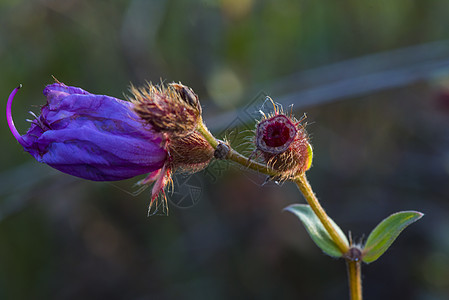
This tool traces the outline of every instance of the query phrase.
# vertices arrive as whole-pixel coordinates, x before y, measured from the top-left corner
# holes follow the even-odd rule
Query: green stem
[[[361,273],[361,261],[356,261],[346,260],[348,273],[349,286],[350,294],[350,299],[353,300],[362,300],[362,294]]]
[[[333,226],[328,215],[326,213],[323,208],[320,204],[311,187],[304,173],[300,174],[302,175],[297,176],[294,180],[307,202],[321,222],[327,231],[334,242],[340,250],[343,255],[349,250],[349,246],[345,240],[338,234],[336,230]]]
[[[226,158],[227,159],[235,162],[255,171],[271,176],[275,176],[279,174],[277,171],[270,168],[267,165],[261,164],[250,159],[237,152],[231,148]]]
[[[342,253],[343,255],[349,250],[349,246],[339,235],[331,223],[329,218],[320,204],[313,191],[304,173],[295,178],[293,181],[297,184],[302,194],[329,234]],[[279,174],[276,170],[272,169],[266,165],[253,161],[230,148],[230,150],[226,158],[227,159],[235,162],[255,171],[271,176],[275,176]],[[209,131],[203,123],[204,122],[199,122],[197,129],[215,150],[218,146],[219,142]]]
[[[198,132],[202,135],[213,148],[216,149],[219,143],[217,140],[210,132],[204,124],[202,120],[199,120],[197,128]]]
[[[274,176],[278,175],[278,172],[264,164],[259,163],[248,158],[234,150],[231,147],[226,157],[226,159],[233,161],[241,165],[258,172],[270,176]],[[202,122],[200,122],[197,128],[198,132],[205,138],[215,150],[220,142],[213,136]]]

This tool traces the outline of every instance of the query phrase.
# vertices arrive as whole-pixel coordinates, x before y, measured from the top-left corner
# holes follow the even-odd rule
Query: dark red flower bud
[[[290,179],[306,171],[311,167],[312,157],[312,148],[309,142],[309,139],[304,127],[301,123],[302,120],[296,120],[292,115],[288,116],[283,113],[280,109],[275,106],[275,111],[273,115],[266,116],[257,124],[255,141],[258,154],[262,156],[267,165],[279,172],[279,180],[285,180]]]

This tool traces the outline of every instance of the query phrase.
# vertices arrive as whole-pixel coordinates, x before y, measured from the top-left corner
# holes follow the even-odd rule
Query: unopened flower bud
[[[312,148],[309,142],[308,136],[303,125],[291,115],[287,116],[275,106],[275,110],[274,115],[266,116],[257,124],[255,140],[257,151],[263,158],[267,165],[279,172],[279,179],[285,180],[296,176],[306,171],[311,167],[312,157]]]

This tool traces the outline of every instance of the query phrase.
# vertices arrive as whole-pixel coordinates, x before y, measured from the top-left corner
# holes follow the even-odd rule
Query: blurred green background
[[[309,180],[330,216],[357,241],[362,240],[386,216],[400,210],[417,210],[426,213],[424,218],[406,230],[379,261],[363,267],[364,299],[449,299],[449,2],[444,0],[412,1],[360,0],[322,1],[188,0],[147,1],[141,0],[103,1],[69,0],[1,0],[0,6],[0,90],[5,108],[8,94],[20,83],[24,85],[15,98],[13,112],[19,132],[26,133],[29,109],[39,113],[39,106],[45,102],[41,90],[55,78],[67,84],[81,87],[91,92],[124,98],[131,83],[180,81],[194,89],[201,99],[207,124],[219,136],[227,135],[238,149],[246,150],[240,144],[254,124],[258,109],[265,109],[266,94],[287,107],[291,104],[297,117],[307,112],[308,129],[315,151],[313,167],[308,173]],[[282,209],[289,204],[304,201],[295,187],[287,183],[280,187],[273,184],[262,185],[264,178],[233,165],[214,162],[207,170],[192,176],[177,176],[168,217],[146,217],[150,191],[133,196],[135,180],[113,183],[88,182],[62,174],[34,161],[12,137],[4,117],[0,129],[2,152],[0,164],[0,299],[348,299],[345,263],[325,256],[313,243],[297,219]]]

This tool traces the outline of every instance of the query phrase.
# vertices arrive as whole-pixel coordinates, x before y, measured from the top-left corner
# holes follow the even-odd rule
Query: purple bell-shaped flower
[[[142,123],[129,102],[103,95],[95,95],[78,88],[64,85],[63,83],[57,82],[46,87],[43,92],[47,99],[47,103],[41,107],[41,115],[32,121],[30,128],[25,135],[20,135],[14,125],[11,113],[11,107],[14,96],[19,88],[14,89],[9,97],[7,105],[7,121],[13,135],[22,146],[28,152],[37,160],[65,173],[86,179],[97,181],[110,181],[127,179],[138,175],[157,171],[163,167],[167,159],[166,140],[163,134],[154,131],[150,125]]]

